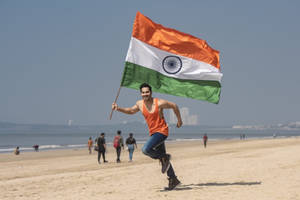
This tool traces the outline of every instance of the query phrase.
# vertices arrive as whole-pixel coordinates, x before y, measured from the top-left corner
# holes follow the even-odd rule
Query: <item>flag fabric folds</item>
[[[188,34],[180,32],[174,29],[167,28],[150,20],[138,11],[134,23],[132,35],[127,55],[122,79],[121,86],[139,90],[139,85],[145,82],[151,85],[154,92],[162,93],[202,100],[217,104],[220,98],[222,74],[220,70],[219,56],[219,52],[208,45],[205,40],[200,39]]]

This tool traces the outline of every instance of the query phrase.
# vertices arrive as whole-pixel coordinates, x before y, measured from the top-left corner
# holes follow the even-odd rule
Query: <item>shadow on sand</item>
[[[188,190],[201,189],[202,187],[209,186],[228,186],[235,185],[246,186],[259,185],[262,183],[260,182],[238,182],[228,183],[224,183],[210,182],[212,183],[208,183],[190,184],[185,184],[187,185],[182,184],[178,186],[174,189],[172,190],[179,191],[184,190]],[[164,190],[160,190],[160,192],[162,192],[171,191],[166,188]]]

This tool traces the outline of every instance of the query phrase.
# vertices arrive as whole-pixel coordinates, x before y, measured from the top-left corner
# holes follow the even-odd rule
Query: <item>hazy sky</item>
[[[49,1],[33,0],[22,1],[8,0],[0,0],[0,122],[67,124],[69,120],[73,120],[73,124],[107,124],[125,121],[143,121],[141,114],[130,116],[120,113],[114,113],[112,121],[108,120],[109,114],[119,86],[132,30],[132,26],[137,10],[156,22],[206,40],[212,47],[220,51],[220,61],[223,74],[221,99],[218,105],[196,100],[154,93],[154,96],[174,101],[181,107],[189,107],[191,115],[198,115],[198,122],[202,125],[261,124],[273,124],[300,120],[300,98],[299,79],[300,69],[299,61],[300,53],[300,1],[255,0],[217,1],[177,1],[173,0],[155,1],[99,1],[53,0]],[[139,97],[140,92],[122,87],[118,102],[119,106],[132,106]]]

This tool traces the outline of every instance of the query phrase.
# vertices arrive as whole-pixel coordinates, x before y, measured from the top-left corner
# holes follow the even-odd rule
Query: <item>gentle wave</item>
[[[184,138],[182,139],[176,139],[174,140],[179,142],[182,141],[198,141],[203,139],[195,139],[185,138],[187,139]]]
[[[61,148],[64,146],[62,145],[42,145],[38,147],[40,148],[38,149],[52,149]],[[32,147],[31,149],[33,149]]]
[[[56,135],[52,136],[51,134],[46,136],[48,141],[41,141],[44,143],[39,146],[39,150],[42,151],[61,149],[76,149],[87,148],[87,143],[83,144],[82,145],[82,141],[86,140],[81,136],[79,138],[76,134],[74,137],[67,137],[63,134],[60,138]],[[15,136],[13,135],[9,137],[6,136],[1,138],[1,133],[0,136],[0,153],[5,153],[14,152],[16,146],[20,146],[20,151],[29,152],[33,152],[34,148],[28,144],[28,141],[33,141],[33,139],[36,139],[36,135],[25,135],[22,137],[19,135]],[[251,139],[276,138],[280,138],[300,136],[300,132],[291,132],[287,133],[281,133],[283,134],[278,133],[274,136],[273,134],[267,133],[246,133],[246,139]],[[198,141],[202,141],[202,134],[172,134],[165,142]],[[236,139],[240,139],[240,134],[225,134],[208,134],[209,138],[209,141],[220,140]],[[143,144],[147,141],[148,137],[137,135],[136,140],[138,144]],[[106,142],[108,146],[112,146],[113,136],[106,137]],[[33,144],[39,144],[39,141],[34,141]],[[15,145],[17,140],[19,145]],[[56,144],[57,140],[58,142],[63,144]],[[51,144],[44,144],[47,142]],[[126,138],[124,137],[124,143]],[[24,142],[22,145],[22,141]]]
[[[68,144],[62,145],[56,145],[52,144],[54,145],[41,145],[39,146],[39,150],[43,151],[48,150],[65,149],[87,148],[87,144],[74,144],[66,145]],[[15,151],[15,148],[0,148],[0,153],[4,153],[13,152]],[[26,152],[35,151],[33,147],[20,147],[20,150],[21,152],[24,151]],[[105,143],[109,146],[113,145],[112,144],[110,141],[109,143]],[[137,142],[140,143],[145,143],[143,142]]]
[[[77,144],[73,145],[41,145],[39,146],[39,150],[47,150],[64,149],[81,148],[83,148],[87,146],[86,144]],[[0,148],[0,153],[14,152],[15,148],[2,148],[1,150]],[[32,147],[20,147],[20,151],[24,151],[28,152],[29,151],[34,151],[34,148]]]
[[[16,149],[12,148],[3,148],[5,149],[0,149],[0,153],[11,152],[12,152]]]

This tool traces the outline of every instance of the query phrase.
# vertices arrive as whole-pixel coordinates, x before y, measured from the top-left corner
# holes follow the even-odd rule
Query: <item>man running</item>
[[[142,150],[144,154],[154,159],[159,159],[162,165],[162,173],[166,172],[169,180],[169,186],[167,189],[171,190],[175,188],[180,182],[177,178],[175,174],[174,170],[170,162],[171,155],[166,153],[165,145],[164,141],[167,139],[168,135],[168,125],[167,125],[163,115],[163,109],[173,109],[178,121],[177,126],[178,128],[182,126],[182,121],[180,113],[178,107],[175,103],[171,102],[165,100],[152,97],[152,90],[151,86],[146,83],[142,83],[140,87],[140,91],[142,100],[138,100],[135,105],[130,108],[121,108],[115,103],[112,104],[112,109],[127,114],[134,114],[141,110],[148,125],[150,137],[143,147]]]

